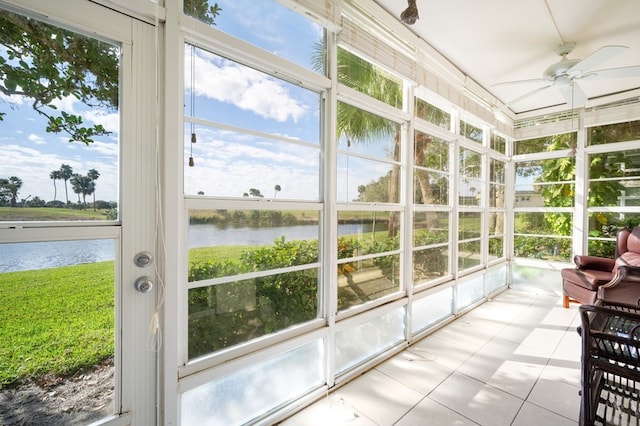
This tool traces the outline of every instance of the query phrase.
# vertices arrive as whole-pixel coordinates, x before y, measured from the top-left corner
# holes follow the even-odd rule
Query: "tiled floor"
[[[579,417],[580,353],[580,339],[576,331],[579,320],[577,304],[564,310],[559,296],[510,289],[427,337],[403,352],[356,379],[284,422],[284,426],[311,425],[355,425],[360,426],[385,425],[518,425],[576,425]]]

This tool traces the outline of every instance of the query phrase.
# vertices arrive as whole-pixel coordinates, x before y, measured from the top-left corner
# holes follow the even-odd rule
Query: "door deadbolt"
[[[134,257],[134,264],[139,267],[145,267],[149,266],[152,262],[153,261],[153,257],[150,252],[145,251],[137,253]]]
[[[134,287],[138,292],[143,293],[149,293],[153,288],[153,283],[150,277],[146,276],[142,276],[137,279],[134,284]]]

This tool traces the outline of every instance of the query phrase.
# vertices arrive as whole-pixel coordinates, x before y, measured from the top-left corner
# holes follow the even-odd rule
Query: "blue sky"
[[[23,182],[18,198],[37,196],[47,201],[54,198],[54,185],[48,174],[63,164],[69,164],[76,173],[85,174],[92,168],[100,173],[96,189],[96,199],[118,200],[118,135],[119,125],[117,112],[89,109],[71,96],[55,103],[59,111],[73,112],[82,116],[86,125],[100,124],[113,133],[107,137],[101,137],[89,146],[77,142],[69,143],[66,135],[45,133],[46,119],[38,115],[30,106],[31,100],[18,96],[7,97],[0,94],[0,108],[6,115],[0,125],[0,177],[18,176]],[[318,109],[318,95],[247,68],[243,68],[210,56],[198,55],[196,66],[197,115],[208,119],[291,137],[313,143],[319,143]],[[265,194],[273,195],[273,186],[292,179],[299,183],[295,193],[308,193],[311,186],[317,198],[317,173],[319,158],[306,146],[285,146],[280,142],[209,128],[198,130],[199,143],[194,154],[197,166],[189,171],[186,181],[194,179],[201,183],[226,180],[224,192],[216,194],[215,185],[191,185],[211,195],[240,196],[251,187],[261,187]],[[217,20],[217,28],[228,32],[286,58],[308,66],[312,44],[323,33],[320,27],[271,1],[218,1],[222,11]],[[238,162],[238,157],[250,161],[260,158],[261,165],[253,169],[258,179],[231,179],[228,170],[229,162]],[[64,200],[64,183],[59,181],[57,185],[57,200]],[[77,197],[70,188],[69,200],[77,201]],[[298,174],[305,170],[316,169],[315,174]],[[293,186],[288,193],[294,197]]]
[[[185,193],[194,195],[201,191],[210,196],[239,197],[253,187],[258,189],[267,197],[273,197],[275,184],[281,186],[278,198],[312,200],[320,198],[319,190],[320,146],[319,94],[196,48],[192,62],[192,50],[187,46],[185,60],[185,114],[277,136],[272,138],[212,127],[194,126],[198,142],[190,146],[191,123],[185,123]],[[91,169],[99,170],[100,176],[96,183],[96,200],[118,200],[118,140],[119,120],[117,112],[88,108],[71,96],[57,102],[58,109],[81,115],[86,125],[101,124],[113,134],[98,138],[89,147],[77,142],[69,143],[66,135],[45,133],[46,119],[38,115],[30,106],[31,100],[16,96],[10,98],[0,95],[0,110],[8,114],[0,125],[0,177],[18,176],[24,181],[18,198],[39,197],[49,202],[54,196],[54,185],[48,174],[63,164],[69,164],[75,173],[85,174]],[[216,28],[308,68],[314,51],[314,44],[321,40],[323,28],[270,0],[217,0],[222,10],[216,21]],[[352,170],[348,183],[350,188],[344,201],[357,195],[357,186],[377,179],[387,167],[376,162],[363,162],[359,170]],[[58,180],[56,199],[64,201],[64,183]],[[191,101],[191,62],[195,64],[193,93],[196,97]],[[196,167],[189,167],[187,163],[192,151]],[[279,140],[278,135],[300,142],[290,143]],[[78,200],[69,185],[69,201]],[[339,193],[347,193],[343,187]]]

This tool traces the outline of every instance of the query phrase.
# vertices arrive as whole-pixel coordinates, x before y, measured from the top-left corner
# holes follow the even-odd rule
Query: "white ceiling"
[[[598,65],[595,69],[640,66],[640,0],[416,0],[420,18],[415,24],[407,27],[435,48],[463,72],[505,104],[548,83],[541,82],[518,85],[492,86],[500,82],[541,78],[544,70],[561,59],[553,50],[562,43],[571,42],[577,44],[568,59],[582,59],[604,45],[621,45],[630,47],[622,53]],[[640,75],[633,77],[610,79],[585,78],[578,81],[587,98],[587,107],[626,98],[640,96]],[[556,87],[551,87],[509,107],[516,113],[538,114],[570,108]],[[397,18],[407,6],[407,0],[373,0]],[[626,92],[615,96],[604,96],[616,92]]]

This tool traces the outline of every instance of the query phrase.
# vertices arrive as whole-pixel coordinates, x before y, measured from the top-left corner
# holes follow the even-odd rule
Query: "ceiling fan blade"
[[[618,55],[629,48],[627,47],[628,46],[612,45],[602,47],[580,61],[567,70],[567,74],[571,77],[579,76],[585,73],[604,62]]]
[[[501,106],[498,110],[499,111],[504,111],[512,105],[513,105],[535,94],[543,91],[550,88],[555,85],[552,83],[545,86],[536,89],[518,97],[515,99]]]
[[[554,79],[546,78],[536,78],[534,79],[530,79],[511,81],[501,82],[493,84],[490,86],[493,87],[511,85],[529,84],[534,83],[546,83],[554,81],[552,80]]]
[[[571,84],[558,85],[558,88],[567,103],[571,108],[584,106],[587,100],[587,96],[578,84],[574,82],[570,83]]]
[[[627,66],[629,67],[612,68],[592,71],[582,77],[597,78],[602,79],[613,78],[636,77],[640,77],[640,66]]]

